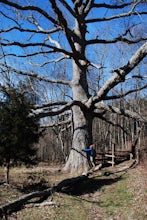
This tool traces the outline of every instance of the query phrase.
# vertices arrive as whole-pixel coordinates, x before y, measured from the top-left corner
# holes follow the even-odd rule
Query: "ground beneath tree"
[[[52,219],[61,220],[59,219],[68,220],[110,220],[110,219],[117,220],[147,220],[147,177],[146,164],[143,164],[128,170],[124,168],[128,166],[129,161],[119,165],[114,168],[110,167],[104,168],[99,171],[94,173],[88,180],[74,186],[63,189],[62,192],[55,193],[50,197],[45,200],[42,204],[36,207],[28,205],[21,210],[8,217],[9,220],[19,219],[20,220],[38,220],[47,219],[54,220]],[[59,171],[59,167],[39,167],[32,169],[19,168],[11,170],[11,183],[8,187],[4,184],[0,185],[0,203],[4,204],[34,190],[40,190],[50,186],[55,185],[62,180],[68,178],[70,176]],[[0,181],[3,182],[3,174],[1,169],[0,174]],[[123,169],[125,171],[118,172]]]
[[[120,179],[116,180],[116,176],[113,174],[108,177],[105,180],[106,185],[99,191],[94,192],[96,193],[90,194],[90,195],[93,202],[93,206],[91,210],[91,218],[89,219],[98,220],[102,219],[125,220],[143,220],[147,219],[147,172],[145,164],[143,165],[137,166],[137,167],[133,169],[129,169],[126,173],[120,175]],[[113,179],[114,177],[114,181],[113,183]],[[97,206],[98,204],[99,208]],[[112,171],[113,173],[113,168]]]

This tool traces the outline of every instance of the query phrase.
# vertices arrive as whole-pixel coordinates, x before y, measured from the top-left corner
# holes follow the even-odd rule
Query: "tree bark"
[[[10,162],[7,162],[5,169],[5,179],[7,184],[9,184],[9,180],[10,166]]]
[[[64,168],[64,170],[69,172],[79,174],[83,172],[87,172],[89,168],[89,162],[86,154],[81,150],[88,147],[92,142],[92,120],[93,122],[92,115],[89,108],[88,110],[86,107],[85,108],[81,108],[77,106],[73,106],[72,108],[73,120],[73,131],[72,148],[68,159],[66,164]],[[73,69],[74,71],[72,88],[73,94],[73,99],[76,100],[81,101],[88,100],[88,96],[89,96],[87,87],[86,70],[86,66],[81,68],[75,63],[73,61]]]
[[[72,148],[67,162],[65,166],[64,170],[74,173],[79,174],[83,172],[87,172],[87,171],[89,167],[88,158],[85,153],[82,152],[82,149],[87,148],[92,142],[92,116],[90,110],[85,107],[81,108],[77,106],[73,106],[72,108],[73,120],[73,133]],[[79,7],[78,17],[75,21],[75,25],[74,32],[77,36],[76,40],[74,44],[77,54],[77,55],[73,61],[73,79],[71,84],[73,96],[73,100],[79,101],[81,102],[85,101],[86,102],[90,96],[89,97],[87,78],[87,67],[88,69],[85,53],[86,52],[85,48],[86,40],[85,41],[86,27],[85,21],[83,18],[82,12],[82,8]]]
[[[140,137],[141,129],[139,129],[138,132],[139,133],[135,136],[137,136],[134,141],[132,145],[132,149],[131,150],[133,157],[133,159],[136,159],[138,164],[139,162],[139,153],[137,147],[138,141]]]
[[[78,107],[74,107],[73,109],[74,125],[73,137],[72,144],[72,148],[67,162],[64,168],[65,171],[68,171],[74,173],[79,174],[83,172],[87,172],[89,168],[89,162],[87,157],[85,153],[81,151],[83,150],[81,149],[87,148],[92,142],[92,120],[90,114],[89,116],[85,116],[84,112]]]

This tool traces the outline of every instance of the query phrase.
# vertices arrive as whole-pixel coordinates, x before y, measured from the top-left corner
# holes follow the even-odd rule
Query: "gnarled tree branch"
[[[125,81],[125,76],[131,72],[138,64],[138,63],[142,61],[143,59],[147,54],[147,42],[141,46],[131,58],[125,66],[119,68],[114,70],[115,75],[111,77],[102,87],[99,91],[98,90],[97,96],[93,97],[93,101],[96,102],[99,100],[102,100],[105,96],[106,98],[107,93],[113,88],[120,83]]]

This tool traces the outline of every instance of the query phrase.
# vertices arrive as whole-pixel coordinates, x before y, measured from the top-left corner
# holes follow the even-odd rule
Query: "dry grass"
[[[147,172],[144,165],[140,166],[130,170],[126,173],[121,173],[106,175],[102,174],[112,171],[110,168],[99,171],[94,178],[91,178],[87,181],[81,184],[79,184],[71,188],[64,189],[62,193],[56,193],[47,199],[46,201],[52,201],[55,203],[51,206],[45,206],[26,208],[8,217],[9,220],[19,219],[20,220],[38,220],[42,219],[59,220],[100,220],[107,220],[111,219],[124,220],[147,220],[147,182],[146,184],[147,176]],[[0,185],[0,203],[3,204],[13,200],[28,192],[43,189],[55,185],[62,180],[70,177],[71,175],[60,172],[58,167],[38,166],[40,167],[30,168],[28,169],[23,167],[19,168],[13,168],[11,171],[11,184],[8,186],[4,185]],[[3,170],[0,168],[0,181],[2,181],[4,176]]]

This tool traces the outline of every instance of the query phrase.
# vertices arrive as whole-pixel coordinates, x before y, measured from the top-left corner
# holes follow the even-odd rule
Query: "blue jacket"
[[[83,149],[83,151],[89,153],[90,156],[95,157],[95,149],[91,148],[87,148]]]

